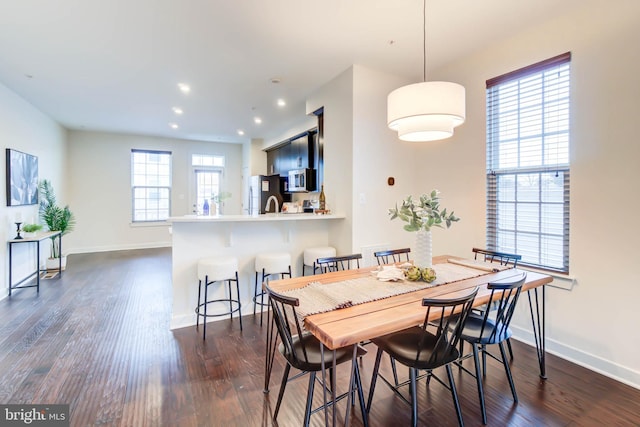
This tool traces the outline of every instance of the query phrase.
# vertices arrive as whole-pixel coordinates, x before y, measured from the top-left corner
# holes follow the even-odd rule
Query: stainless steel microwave
[[[316,191],[315,174],[315,169],[305,168],[307,169],[300,169],[290,170],[288,173],[288,192],[303,192]]]

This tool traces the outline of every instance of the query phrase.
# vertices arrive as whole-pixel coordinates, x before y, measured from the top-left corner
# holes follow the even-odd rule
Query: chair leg
[[[394,381],[396,388],[399,384],[397,370],[395,360],[390,354],[389,357],[391,365]]]
[[[510,340],[510,338],[509,338],[506,340],[509,353],[511,361],[515,357],[513,356],[513,352]]]
[[[256,270],[255,274],[254,293],[253,299],[254,305],[253,312],[255,318],[257,301],[258,279],[258,273]]]
[[[416,368],[409,368],[410,382],[410,391],[411,399],[412,413],[411,417],[412,421],[411,423],[413,427],[417,427],[418,422],[417,399],[416,375]]]
[[[483,344],[481,347],[482,355],[482,367],[483,377],[486,378],[486,345]]]
[[[227,284],[229,293],[229,312],[231,321],[233,321],[233,306],[232,295],[233,295],[232,291],[231,280],[226,280]]]
[[[511,389],[514,400],[517,404],[518,399],[516,391],[509,364],[506,358],[506,353],[504,347],[504,342],[500,342],[499,345],[500,350],[503,363],[505,370]]]
[[[310,423],[310,418],[312,407],[313,399],[314,385],[315,387],[316,372],[309,372],[309,381],[307,397],[305,413],[304,426],[308,427]]]
[[[264,292],[260,286],[260,304],[261,308],[260,313],[260,325],[262,328],[263,324],[263,316],[264,296]],[[264,283],[266,277],[264,268],[263,267],[262,274],[262,279],[261,283]]]
[[[447,363],[446,368],[447,374],[449,381],[450,388],[458,420],[459,426],[463,427],[464,424],[456,388],[451,367],[451,365]]]
[[[239,286],[239,280],[237,270],[235,274],[236,289],[237,293],[238,309],[238,314],[240,326],[240,330],[242,331],[243,330],[242,321],[241,302]]]
[[[473,352],[474,360],[476,375],[477,385],[481,410],[483,420],[483,424],[487,424],[486,410],[485,405],[483,388],[482,381],[482,374],[481,370],[479,357],[478,344],[472,343]]]
[[[199,325],[199,321],[200,313],[199,315],[200,308],[201,294],[202,280],[199,280],[198,295],[197,305],[196,314],[197,321],[196,325],[196,329],[198,329]]]
[[[370,388],[366,410],[367,414],[370,412],[373,397],[377,379],[380,364],[382,353],[382,349],[378,348],[372,374],[372,378]]]
[[[364,427],[368,427],[368,413],[365,405],[364,396],[359,368],[356,362],[355,366],[356,384],[358,395],[361,413]]]
[[[205,276],[204,291],[204,304],[203,331],[203,340],[205,340],[206,336],[207,313],[208,299],[208,287],[209,283],[208,280],[208,276]]]
[[[274,412],[273,419],[276,420],[282,400],[286,386],[288,381],[288,377],[290,369],[290,365],[287,363],[285,367],[285,368],[282,379],[280,388],[276,405]]]

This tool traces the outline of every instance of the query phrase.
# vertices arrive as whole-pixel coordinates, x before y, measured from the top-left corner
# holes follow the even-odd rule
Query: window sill
[[[548,286],[570,291],[577,282],[577,278],[571,275],[557,272],[518,265],[518,269],[526,271],[530,271],[548,275],[559,280],[555,280],[547,285]]]

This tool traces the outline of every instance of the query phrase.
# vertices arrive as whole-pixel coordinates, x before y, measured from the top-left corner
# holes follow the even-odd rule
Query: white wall
[[[226,165],[223,180],[224,190],[232,193],[232,197],[225,201],[224,213],[237,214],[241,212],[242,187],[242,145],[181,140],[144,136],[82,131],[69,131],[69,154],[68,158],[70,207],[76,216],[77,221],[76,230],[65,238],[66,250],[70,252],[87,252],[169,246],[171,241],[167,225],[155,226],[131,225],[130,155],[133,148],[140,149],[167,150],[172,152],[172,216],[179,216],[191,213],[193,208],[189,202],[189,193],[195,186],[190,173],[190,156],[195,153],[225,156]]]
[[[329,82],[307,100],[307,111],[312,112],[324,106],[324,184],[324,190],[328,209],[337,214],[344,214],[347,219],[336,223],[331,223],[329,240],[337,250],[338,254],[348,254],[353,252],[352,238],[353,217],[352,208],[353,176],[352,172],[353,156],[353,68],[349,68]]]
[[[640,237],[640,224],[636,219],[640,206],[640,171],[637,166],[640,150],[637,143],[640,89],[640,57],[631,52],[640,40],[640,30],[637,19],[640,14],[640,3],[632,0],[622,0],[612,3],[601,3],[590,9],[583,8],[569,16],[559,17],[542,27],[529,31],[452,65],[436,77],[447,77],[464,84],[467,89],[467,122],[457,133],[460,159],[469,158],[454,188],[464,192],[470,183],[474,188],[470,195],[478,206],[483,206],[485,110],[484,83],[487,79],[567,51],[572,51],[571,229],[570,274],[578,279],[571,291],[551,288],[547,294],[547,344],[550,351],[640,387],[640,350],[632,334],[638,325],[636,301],[640,300],[640,288],[633,266],[639,253],[636,243]],[[460,209],[460,214],[472,228],[484,232],[484,210],[473,216]],[[529,323],[524,315],[517,319],[518,335],[526,337]],[[451,173],[452,159],[447,156],[433,173]],[[571,281],[556,280],[557,285],[571,287]]]
[[[59,203],[65,204],[67,200],[66,183],[64,168],[66,156],[66,132],[62,127],[0,83],[0,138],[3,142],[3,156],[6,148],[16,149],[38,157],[38,166],[39,180],[48,179],[52,182]],[[0,206],[0,216],[2,220],[0,228],[0,238],[3,242],[16,236],[15,222],[16,212],[21,214],[24,222],[38,222],[38,206],[7,207],[5,191],[6,185],[6,173],[0,173],[0,186],[4,199]],[[14,283],[36,269],[35,264],[35,250],[32,244],[14,245]],[[0,299],[8,294],[8,262],[7,245],[0,245],[1,268],[4,281],[3,289],[0,293]],[[43,242],[41,251],[43,257],[49,256],[48,242]],[[36,292],[32,288],[19,292]]]
[[[640,171],[637,166],[640,150],[637,140],[636,120],[640,115],[640,83],[640,57],[630,52],[640,39],[637,18],[640,14],[640,3],[633,0],[619,0],[614,6],[604,3],[553,19],[545,25],[528,31],[430,74],[430,80],[449,80],[463,84],[467,92],[467,119],[450,140],[421,144],[400,142],[386,127],[386,96],[389,91],[408,82],[356,65],[323,87],[308,100],[313,109],[325,105],[326,193],[331,207],[348,216],[345,227],[329,238],[342,251],[354,251],[384,243],[396,247],[413,245],[413,234],[401,231],[402,224],[388,222],[387,209],[408,194],[416,195],[434,188],[441,190],[443,206],[454,210],[461,220],[448,230],[435,230],[433,237],[434,252],[469,256],[472,246],[485,246],[485,80],[567,51],[572,51],[571,232],[570,274],[578,280],[556,278],[554,287],[547,288],[547,350],[640,388],[640,351],[632,334],[638,323],[635,303],[640,297],[640,287],[631,267],[638,255],[637,242],[640,237],[640,223],[634,219],[640,209]],[[532,342],[530,320],[524,297],[513,326],[517,338]],[[395,187],[385,185],[388,175],[397,178]]]
[[[353,239],[354,251],[362,251],[363,255],[383,247],[391,248],[414,247],[416,236],[401,229],[405,224],[399,220],[391,222],[387,211],[409,195],[417,197],[434,189],[442,190],[442,204],[458,213],[467,212],[467,216],[475,214],[469,202],[464,185],[468,179],[460,174],[465,167],[467,158],[460,159],[460,147],[467,145],[457,135],[452,139],[427,143],[415,143],[400,141],[396,133],[387,128],[386,105],[387,96],[391,91],[410,82],[400,79],[396,76],[386,74],[360,66],[356,66],[354,84],[353,182],[354,186],[352,195],[354,216]],[[459,249],[456,244],[464,236],[468,236],[470,227],[462,220],[449,230],[433,229],[434,245],[440,253],[453,253]],[[396,183],[392,186],[387,184],[388,177],[393,177]],[[442,165],[446,165],[446,172],[442,173]],[[469,141],[469,145],[475,145],[475,141]],[[478,184],[483,188],[482,179]],[[465,146],[463,153],[468,152]]]

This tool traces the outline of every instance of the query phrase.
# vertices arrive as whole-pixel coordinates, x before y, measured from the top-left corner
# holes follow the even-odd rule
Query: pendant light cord
[[[423,81],[426,82],[426,0],[423,0]]]

